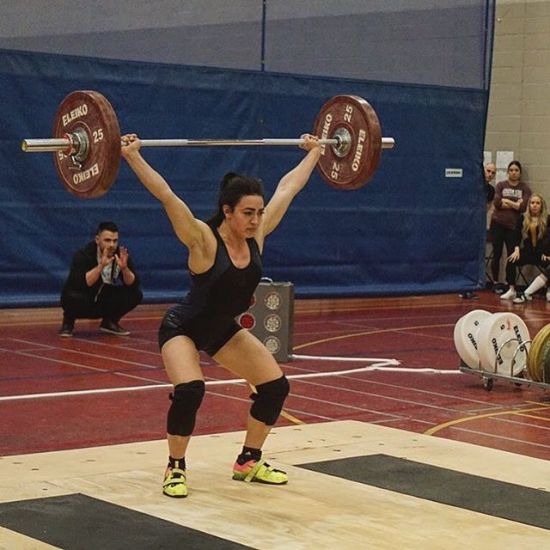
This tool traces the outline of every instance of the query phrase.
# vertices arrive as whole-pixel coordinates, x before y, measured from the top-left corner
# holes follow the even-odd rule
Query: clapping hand
[[[118,265],[121,271],[127,268],[128,262],[128,251],[126,247],[120,247],[118,253],[119,254],[115,254],[115,258]]]

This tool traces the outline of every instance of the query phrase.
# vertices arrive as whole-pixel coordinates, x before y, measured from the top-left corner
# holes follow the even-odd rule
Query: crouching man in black
[[[108,221],[99,224],[95,238],[74,254],[69,274],[61,292],[61,303],[64,313],[62,326],[59,335],[63,337],[72,337],[75,319],[102,319],[99,329],[107,333],[123,336],[131,333],[119,325],[121,317],[136,307],[141,301],[143,296],[139,286],[139,279],[125,247],[119,247],[118,241],[119,237],[118,229],[115,223]]]

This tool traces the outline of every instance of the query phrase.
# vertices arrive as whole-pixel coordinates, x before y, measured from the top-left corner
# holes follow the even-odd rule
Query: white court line
[[[437,369],[430,368],[398,367],[392,368],[392,366],[401,365],[400,361],[395,359],[373,358],[340,357],[330,356],[293,355],[292,355],[289,355],[289,359],[317,360],[346,362],[369,361],[380,363],[363,368],[359,372],[382,370],[382,371],[397,372],[427,373],[448,374],[461,374],[461,370]],[[355,369],[348,371],[340,371],[340,374],[347,374],[353,372],[357,372]],[[312,375],[296,375],[304,378]],[[322,373],[318,375],[323,376]]]
[[[399,365],[401,362],[395,359],[379,358],[349,357],[327,356],[302,355],[297,354],[289,354],[289,360],[295,360],[293,359],[304,360],[316,360],[327,361],[350,362],[362,362],[366,361],[373,362],[385,362],[392,365]]]
[[[10,396],[4,396],[0,397],[0,401],[12,401],[28,399],[48,398],[59,397],[68,397],[82,395],[87,395],[122,392],[123,391],[136,391],[160,388],[174,387],[170,384],[162,383],[160,384],[143,386],[125,387],[109,388],[89,390],[84,390],[60,392],[30,394],[26,394]]]
[[[391,384],[370,379],[350,378],[353,380],[357,380],[370,385],[387,387],[398,390],[406,390],[409,392],[416,392],[432,396],[449,398],[458,401],[462,401],[468,404],[472,403],[485,405],[483,409],[469,409],[469,412],[474,414],[487,411],[491,412],[502,409],[501,405],[497,404],[492,405],[484,401],[471,398],[457,396],[451,393],[440,392],[436,391],[417,388],[407,385],[393,383]],[[289,363],[284,365],[286,369],[305,370],[312,372],[316,372],[313,369],[301,366],[292,365]],[[460,375],[460,371],[449,370],[444,372],[454,373],[458,372]],[[413,370],[416,372],[422,370],[419,368]],[[392,369],[378,369],[381,371]]]
[[[31,394],[26,394],[0,397],[0,402],[5,401],[13,401],[18,400],[57,397],[111,393],[127,391],[138,391],[161,388],[170,388],[174,385],[167,383],[161,383],[153,385],[126,387],[96,389],[92,390],[84,390]],[[330,372],[289,375],[286,378],[293,379],[319,377],[337,376],[345,374],[364,372],[375,370],[386,370],[385,366],[389,362],[342,371],[334,371]],[[247,383],[246,379],[230,379],[226,380],[212,380],[204,382],[208,386]]]

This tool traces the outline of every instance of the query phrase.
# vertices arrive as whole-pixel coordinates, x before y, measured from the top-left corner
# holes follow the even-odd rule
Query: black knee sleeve
[[[251,416],[269,426],[274,425],[281,412],[284,402],[289,392],[290,388],[287,378],[283,375],[281,378],[256,386],[257,394],[252,394],[251,397],[254,401],[250,410]]]
[[[202,402],[205,392],[205,383],[201,380],[196,380],[189,382],[176,385],[173,393],[169,396],[172,401],[167,417],[167,434],[174,435],[187,436],[192,434],[195,424],[196,414]]]

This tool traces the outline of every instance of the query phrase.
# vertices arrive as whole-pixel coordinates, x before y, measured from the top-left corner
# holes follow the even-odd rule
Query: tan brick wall
[[[496,14],[491,83],[485,140],[485,150],[491,152],[494,160],[497,151],[514,151],[514,157],[522,163],[524,170],[524,178],[534,191],[541,193],[550,205],[550,0],[496,0]]]
[[[534,191],[541,192],[550,205],[550,0],[496,0],[496,15],[491,86],[485,144],[485,150],[491,152],[494,160],[497,151],[514,151],[514,157],[522,162],[524,169],[524,178]],[[502,268],[500,280],[505,280]]]
[[[512,150],[516,159],[522,161],[525,179],[535,191],[542,193],[550,204],[550,0],[496,0],[496,13],[492,76],[485,144],[485,150],[492,152],[494,159],[497,150]]]

